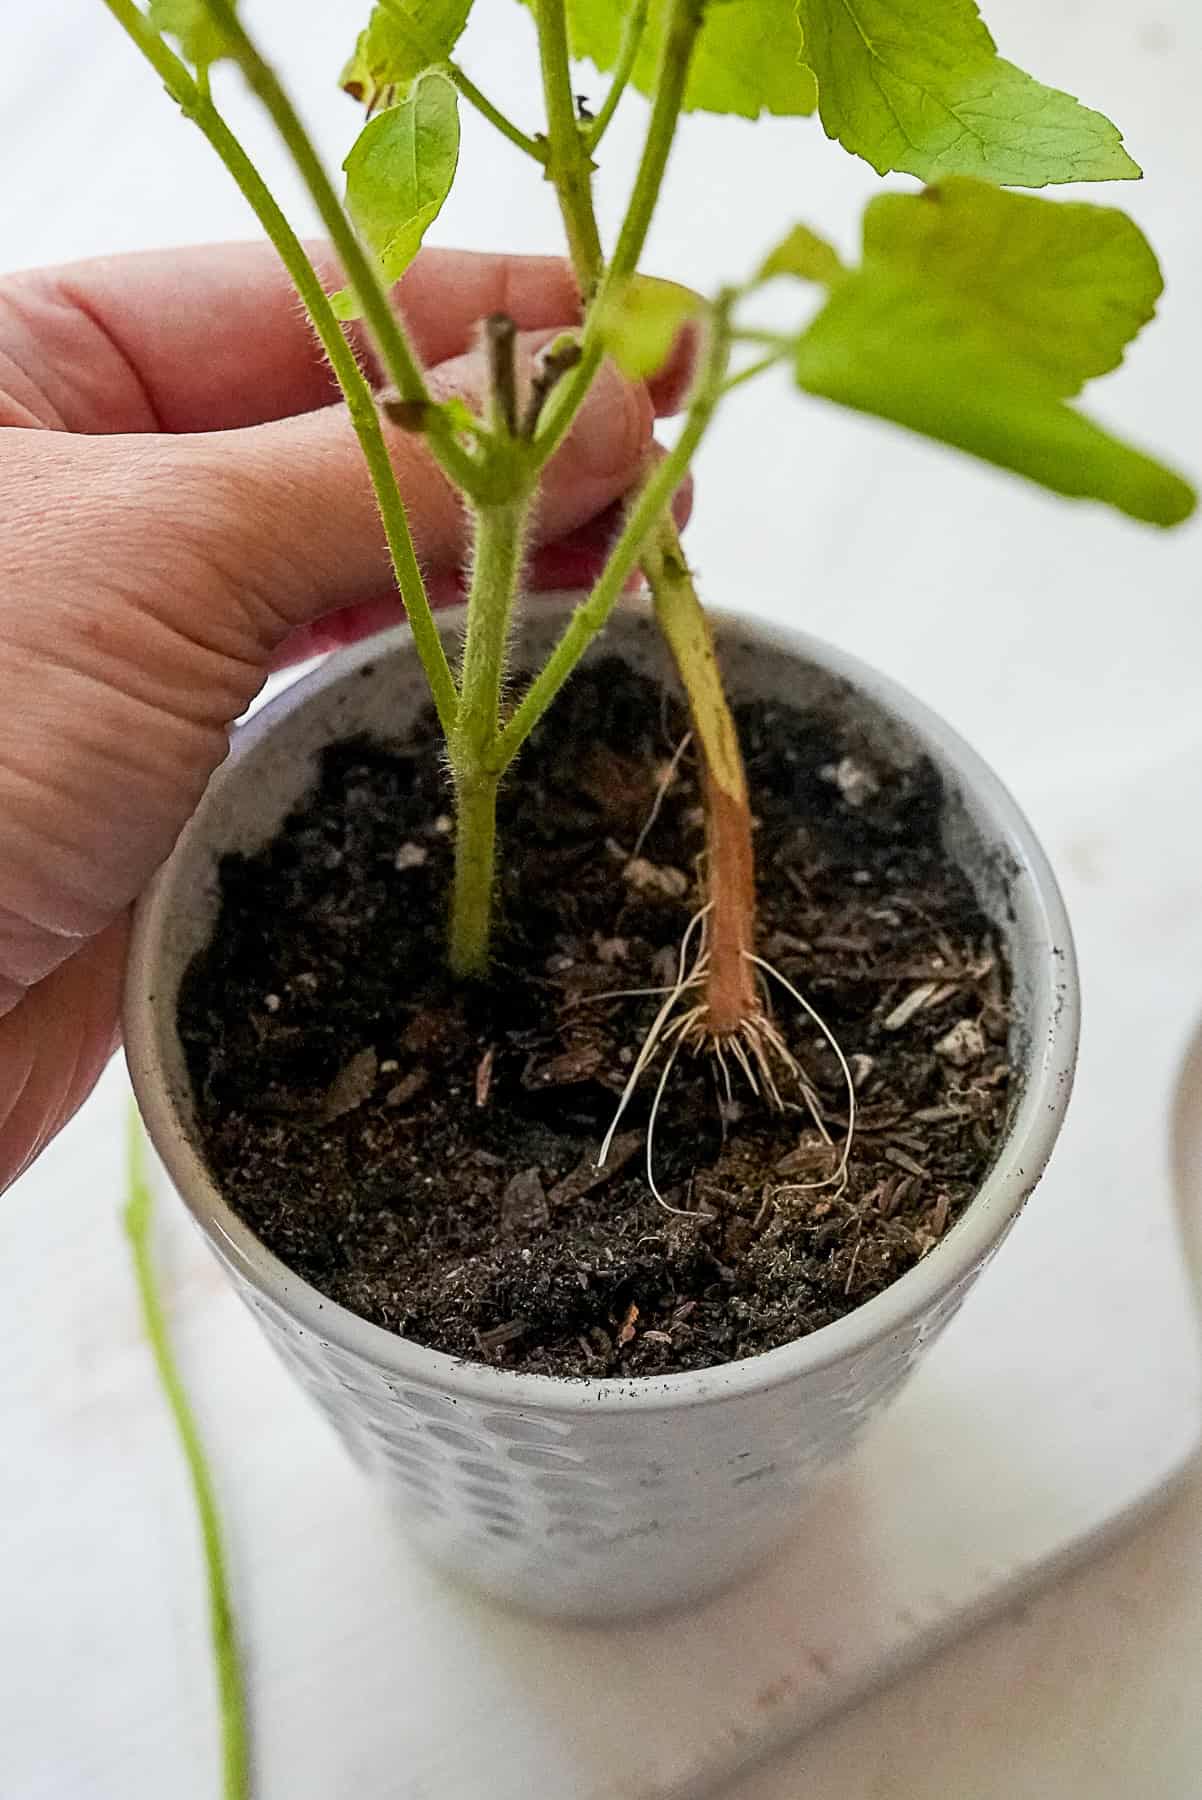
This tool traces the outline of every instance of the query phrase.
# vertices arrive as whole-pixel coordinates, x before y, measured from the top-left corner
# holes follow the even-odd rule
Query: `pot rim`
[[[945,773],[973,795],[1029,882],[1030,911],[1037,924],[1026,1087],[990,1171],[959,1220],[917,1265],[847,1316],[782,1346],[715,1367],[659,1376],[559,1377],[491,1367],[419,1345],[362,1318],[320,1292],[267,1249],[225,1201],[181,1123],[163,1071],[155,992],[163,930],[173,908],[176,853],[162,867],[136,908],[125,990],[123,1028],[131,1081],[148,1133],[174,1184],[205,1234],[261,1297],[286,1311],[303,1331],[368,1361],[385,1379],[414,1380],[487,1405],[572,1414],[709,1404],[743,1392],[759,1392],[839,1363],[916,1320],[967,1279],[1003,1236],[1033,1190],[1051,1152],[1071,1094],[1079,1027],[1077,967],[1070,926],[1056,879],[1029,823],[1003,783],[963,738],[909,691],[862,661],[799,630],[715,609],[709,614],[717,634],[818,665],[867,695],[936,749]],[[229,753],[179,843],[200,833],[214,797],[238,779],[239,765],[297,707],[360,668],[412,645],[408,626],[400,625],[328,658],[267,703],[236,733]],[[571,606],[580,595],[539,596],[539,609]],[[464,609],[441,614],[440,629],[454,636]]]

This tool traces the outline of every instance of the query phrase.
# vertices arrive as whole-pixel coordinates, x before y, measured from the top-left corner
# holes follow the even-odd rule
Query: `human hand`
[[[131,905],[165,857],[226,752],[229,728],[278,662],[344,641],[401,617],[368,478],[328,368],[268,247],[229,246],[105,260],[0,282],[0,768],[0,1190],[16,1177],[77,1109],[114,1049]],[[650,449],[653,417],[677,403],[686,373],[679,358],[648,388],[627,384],[607,366],[543,479],[531,576],[534,586],[575,586],[597,569],[620,496],[635,482]],[[475,322],[494,310],[514,317],[527,355],[576,321],[579,306],[570,272],[558,260],[426,251],[403,279],[399,300],[435,393],[478,398],[484,370],[472,350]],[[462,507],[417,438],[390,431],[390,443],[419,556],[436,602],[456,597],[463,545]]]

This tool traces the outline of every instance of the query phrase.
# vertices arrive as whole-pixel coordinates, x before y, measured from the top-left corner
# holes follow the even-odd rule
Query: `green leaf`
[[[377,258],[382,278],[389,283],[396,281],[412,261],[430,224],[435,220],[451,188],[457,164],[459,144],[457,97],[452,83],[442,74],[428,70],[412,85],[404,101],[370,119],[346,158],[347,207],[359,232]],[[333,297],[336,314],[343,319],[358,317],[359,309],[353,292],[346,288]]]
[[[222,29],[211,17],[203,0],[150,0],[148,20],[153,29],[176,40],[186,61],[199,68],[206,67],[228,54],[228,44]]]
[[[818,100],[813,76],[802,62],[801,34],[795,0],[710,0],[695,49],[684,99],[684,110],[734,114],[753,119],[762,114],[807,115],[813,112]],[[614,68],[631,0],[568,0],[569,30],[573,55],[590,60],[603,72]],[[650,0],[648,16],[632,77],[633,85],[646,95],[654,92],[670,0]]]
[[[1132,221],[1107,208],[1051,203],[963,179],[946,181],[930,194],[878,198],[865,212],[863,266],[832,279],[827,304],[796,341],[794,373],[801,389],[909,428],[1027,477],[1061,494],[1102,500],[1136,518],[1162,525],[1177,524],[1192,511],[1196,496],[1182,478],[1063,403],[1085,380],[1116,366],[1127,343],[1151,314],[1161,285],[1154,257]]]
[[[803,224],[794,226],[764,260],[756,276],[757,281],[761,282],[784,275],[829,286],[843,271],[843,264],[834,247]]]
[[[1085,381],[1119,365],[1126,345],[1153,316],[1163,283],[1155,254],[1134,221],[1116,209],[1081,203],[1053,203],[953,176],[917,195],[890,194],[875,199],[864,214],[864,264],[883,263],[943,291],[988,329],[1001,347],[1039,369],[1062,395],[1076,394]]]
[[[365,103],[369,113],[395,103],[414,79],[426,69],[447,60],[465,27],[473,0],[378,0],[340,78],[340,85],[356,99]]]
[[[827,134],[882,173],[901,170],[928,180],[949,173],[980,175],[1004,184],[1030,187],[1072,181],[1138,178],[1141,172],[1124,150],[1118,128],[1065,93],[1045,87],[1000,56],[973,0],[798,0],[807,61],[818,79],[820,116]]]
[[[703,302],[695,292],[676,283],[650,277],[637,276],[624,283],[618,293],[611,296],[598,321],[605,346],[622,371],[632,380],[642,380],[664,367],[683,324],[701,310]]]

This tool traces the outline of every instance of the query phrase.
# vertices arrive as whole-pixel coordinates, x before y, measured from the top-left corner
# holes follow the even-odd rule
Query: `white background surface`
[[[1088,1016],[1133,1018],[1132,1041],[1096,1069],[1120,1122],[1125,1056],[1168,1071],[1202,1002],[1198,877],[1172,841],[1172,804],[1195,821],[1202,795],[1200,528],[1163,538],[1088,508],[1070,508],[861,421],[798,405],[770,386],[739,401],[702,459],[692,551],[714,598],[796,618],[902,678],[971,737],[1018,792],[1061,867],[1084,941],[1125,901],[1128,930],[1174,943],[1170,1042],[1153,1012],[1127,1006],[1139,961],[1086,966]],[[62,1760],[47,1754],[38,1794],[69,1800],[135,1790],[96,1784],[108,1721],[142,1681],[147,1697],[141,1753],[154,1760],[159,1680],[193,1695],[188,1739],[160,1744],[187,1764],[208,1754],[208,1676],[197,1652],[187,1517],[171,1457],[142,1454],[156,1429],[133,1309],[115,1314],[117,1148],[85,1121],[6,1203],[0,1309],[11,1354],[0,1376],[0,1414],[31,1460],[0,1467],[19,1527],[4,1532],[1,1618],[22,1623],[0,1652],[13,1717],[72,1722]],[[1202,1790],[1202,1490],[1192,1483],[1127,1545],[805,1742],[787,1761],[740,1784],[737,1800],[843,1795],[909,1800],[1021,1800],[1034,1795],[1184,1800]],[[93,0],[56,0],[55,8],[7,22],[0,78],[0,152],[6,169],[4,262],[10,266],[251,231],[235,197]],[[1202,135],[1195,95],[1202,68],[1202,20],[1187,0],[1142,10],[1096,0],[995,0],[990,21],[1005,53],[1115,115],[1148,180],[1098,196],[1128,207],[1153,237],[1171,281],[1160,322],[1093,402],[1096,411],[1198,471],[1202,230],[1195,187]],[[647,265],[704,284],[746,268],[784,217],[804,216],[851,249],[858,206],[875,181],[808,126],[695,123],[670,177],[678,224],[653,235]],[[467,122],[464,185],[435,230],[439,241],[540,249],[556,243],[547,194]],[[308,0],[261,0],[254,12],[275,42],[287,21],[296,41],[284,64],[314,100],[309,110],[333,153],[354,128],[348,103],[322,90],[358,15]],[[516,72],[525,45],[516,8],[484,0],[471,65],[529,115]],[[128,1607],[80,1616],[70,1575],[87,1546],[138,1571]],[[204,1318],[217,1272],[182,1252],[173,1302],[191,1322],[185,1346],[196,1378],[204,1377]],[[372,1645],[331,1641],[331,1681],[365,1679]],[[286,1589],[266,1586],[244,1547],[249,1598],[285,1607]],[[79,1686],[47,1694],[40,1670],[63,1669],[66,1638]],[[295,1612],[297,1662],[312,1623]],[[61,1391],[75,1369],[87,1406]],[[768,432],[761,455],[748,448],[757,422]],[[1130,1193],[1132,1232],[1139,1231],[1141,1194]],[[1179,1155],[1191,1164],[1188,1107]],[[283,1508],[290,1470],[276,1476]]]

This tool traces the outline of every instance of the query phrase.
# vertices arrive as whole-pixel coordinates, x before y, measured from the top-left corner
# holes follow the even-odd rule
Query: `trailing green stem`
[[[397,583],[443,730],[448,734],[454,729],[458,699],[454,679],[433,616],[371,388],[359,365],[308,255],[241,144],[183,63],[151,28],[133,0],[103,1],[161,78],[169,94],[207,138],[259,220],[295,286],[341,390],[371,477]]]
[[[467,626],[462,664],[459,720],[449,746],[457,804],[455,866],[450,933],[450,964],[457,977],[483,977],[488,966],[495,878],[496,795],[501,771],[495,765],[510,623],[521,568],[529,498],[482,509],[476,517],[475,554],[467,611]]]
[[[264,106],[307,189],[340,260],[389,378],[403,400],[418,403],[429,402],[424,376],[389,295],[339,199],[310,138],[277,76],[242,24],[231,0],[202,0],[210,16],[219,27],[248,84]],[[478,491],[479,471],[471,457],[458,445],[451,425],[437,407],[430,405],[424,416],[423,432],[443,468],[460,489],[471,497]]]
[[[143,1134],[137,1114],[131,1107],[127,1141],[127,1200],[122,1220],[129,1240],[146,1333],[162,1389],[172,1415],[189,1474],[201,1531],[209,1594],[210,1628],[219,1700],[223,1800],[250,1800],[251,1782],[245,1696],[215,1492],[197,1425],[173,1354],[155,1274],[151,1244],[153,1201],[145,1171]]]
[[[607,94],[601,109],[585,131],[584,138],[586,148],[591,157],[600,143],[614,115],[633,71],[646,23],[648,11],[648,0],[636,0],[626,17],[618,53]]]

